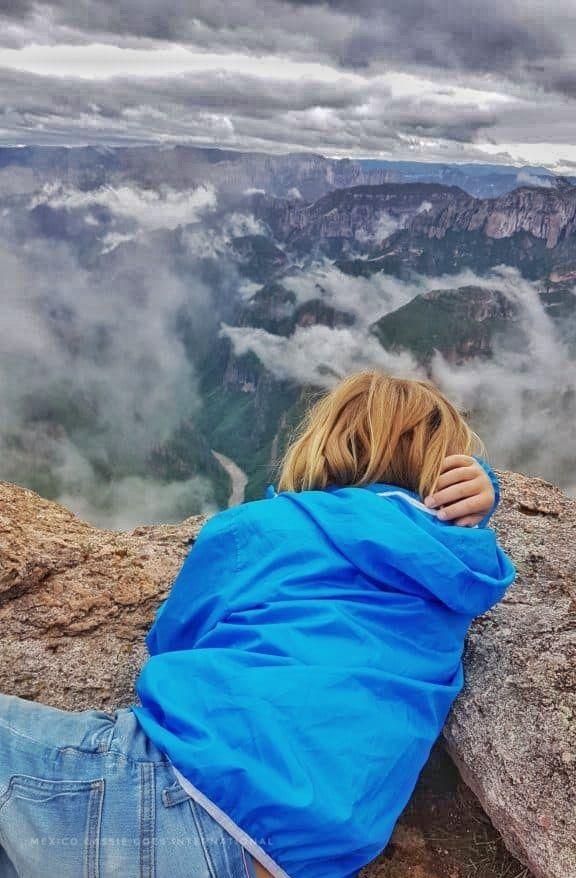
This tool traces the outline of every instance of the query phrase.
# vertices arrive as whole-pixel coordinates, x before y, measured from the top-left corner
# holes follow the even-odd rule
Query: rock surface
[[[500,538],[518,567],[518,579],[503,602],[473,626],[466,653],[467,686],[454,708],[444,734],[450,753],[509,847],[539,878],[576,878],[576,502],[545,481],[500,472],[504,499],[494,521]],[[176,526],[139,527],[128,533],[100,531],[59,506],[19,487],[0,482],[0,690],[65,708],[114,707],[133,701],[133,678],[144,657],[143,639],[159,602],[164,598],[204,519],[195,516]],[[409,824],[403,824],[395,837],[400,844],[417,831]],[[365,872],[367,876],[387,875],[384,861]],[[399,874],[430,875],[419,867]]]
[[[448,231],[481,232],[488,238],[507,238],[522,232],[527,232],[535,238],[545,240],[547,248],[554,248],[562,237],[573,236],[576,230],[576,190],[569,183],[552,189],[533,187],[521,187],[492,199],[452,199],[446,206],[442,206],[437,210],[419,214],[412,222],[413,229],[419,229],[432,238],[443,238]]]
[[[457,701],[443,735],[451,755],[514,854],[529,867],[537,878],[574,878],[576,874],[576,501],[542,480],[508,474],[503,478],[504,500],[495,520],[499,538],[517,566],[517,580],[502,603],[476,622],[468,639],[466,658],[467,682],[465,691]]]
[[[477,233],[488,239],[505,239],[525,233],[544,243],[547,250],[556,248],[562,240],[572,238],[576,233],[576,187],[561,181],[553,188],[523,186],[493,198],[475,198],[458,187],[432,183],[397,183],[384,182],[351,186],[327,193],[311,203],[276,198],[269,194],[255,196],[253,204],[255,215],[269,226],[277,240],[289,245],[306,249],[331,240],[354,241],[357,246],[362,239],[375,241],[387,239],[397,228],[406,229],[406,235],[421,235],[434,240],[441,240],[449,233]],[[387,224],[382,224],[383,217],[388,219]]]
[[[278,199],[266,194],[255,196],[253,203],[255,216],[266,223],[278,240],[292,247],[305,250],[321,241],[334,240],[375,243],[388,237],[393,231],[421,214],[431,212],[433,216],[460,217],[470,205],[476,205],[478,201],[457,187],[431,183],[385,183],[381,185],[359,185],[330,192],[310,204],[284,199]]]
[[[164,598],[204,519],[197,517],[176,526],[139,527],[128,533],[101,531],[78,518],[64,508],[15,485],[0,484],[0,690],[65,708],[112,707],[132,703],[134,674],[145,656],[143,639],[160,601]]]

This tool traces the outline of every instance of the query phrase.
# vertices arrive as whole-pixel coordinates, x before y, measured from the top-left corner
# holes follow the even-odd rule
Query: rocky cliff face
[[[329,192],[310,204],[260,193],[253,196],[252,211],[269,229],[274,238],[295,255],[318,253],[339,260],[339,266],[348,273],[366,275],[382,271],[396,275],[412,271],[424,274],[450,273],[467,267],[481,273],[499,264],[518,267],[526,277],[566,281],[576,269],[576,188],[561,181],[555,188],[522,187],[495,198],[475,198],[456,187],[430,183],[387,183],[380,185],[361,185]]]
[[[443,734],[450,753],[512,851],[540,878],[571,878],[576,875],[576,551],[574,537],[576,530],[576,501],[542,480],[509,475],[503,480],[504,501],[496,519],[498,536],[517,566],[517,579],[504,601],[476,622],[469,636],[465,660],[467,679],[465,693],[457,700]]]
[[[44,181],[66,182],[84,188],[128,181],[140,181],[149,186],[162,182],[179,187],[209,180],[220,188],[240,192],[249,187],[263,188],[269,193],[283,197],[296,187],[305,200],[315,200],[332,189],[365,184],[377,185],[388,182],[431,182],[460,187],[473,195],[481,197],[495,196],[511,190],[527,179],[548,188],[557,185],[558,179],[543,168],[518,168],[513,166],[469,164],[448,164],[370,160],[333,159],[314,153],[291,153],[280,155],[201,147],[160,145],[149,147],[52,147],[0,148],[0,169],[12,167],[21,173],[8,175],[0,182],[0,193],[17,193]]]
[[[547,249],[554,248],[562,238],[574,235],[576,228],[576,189],[568,184],[552,189],[522,187],[493,199],[480,199],[472,198],[452,200],[445,205],[414,218],[410,229],[415,233],[421,232],[431,238],[441,239],[449,232],[481,232],[488,238],[509,238],[524,231],[537,239],[545,240]]]
[[[469,637],[466,658],[467,686],[454,707],[445,730],[445,740],[453,758],[508,845],[538,878],[576,878],[576,550],[576,504],[547,482],[502,472],[503,500],[495,519],[498,535],[518,567],[518,580],[500,605],[476,622]],[[192,518],[177,526],[141,527],[127,533],[99,531],[66,510],[22,488],[0,482],[0,690],[67,708],[110,707],[131,703],[134,676],[144,657],[143,639],[158,604],[165,597],[181,563],[193,542],[204,519]],[[385,857],[367,872],[367,876],[416,875],[426,878],[470,875],[448,867],[450,842],[444,842],[445,866],[434,872],[400,867],[398,851],[412,850],[407,841],[416,831],[409,817],[400,826]],[[416,842],[421,864],[429,847],[424,826]],[[491,878],[508,873],[495,870],[473,872]]]
[[[311,204],[303,204],[293,200],[273,198],[267,195],[256,195],[253,200],[254,215],[267,224],[276,238],[297,250],[307,250],[330,241],[340,241],[340,249],[347,241],[352,242],[357,249],[373,247],[407,224],[414,216],[432,211],[435,215],[450,207],[467,204],[470,199],[460,188],[424,183],[387,183],[383,185],[362,185],[330,192]]]

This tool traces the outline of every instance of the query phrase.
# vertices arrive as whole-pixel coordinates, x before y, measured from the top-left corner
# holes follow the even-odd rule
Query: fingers
[[[453,484],[464,481],[471,480],[477,478],[479,474],[476,466],[469,466],[460,466],[447,470],[440,475],[437,482],[435,493]]]
[[[471,455],[461,454],[455,454],[453,455],[447,455],[443,460],[441,472],[444,472],[455,467],[468,466],[478,466],[477,461]]]
[[[441,520],[464,526],[474,526],[481,521],[493,500],[493,490],[483,468],[471,455],[457,454],[448,456],[444,459],[434,494],[425,498],[426,507],[438,509],[438,516]]]
[[[454,504],[467,498],[469,503],[476,497],[480,497],[480,506],[465,510],[467,513],[479,511],[483,506],[485,499],[482,493],[483,485],[483,481],[474,474],[474,477],[465,481],[458,480],[457,482],[446,486],[425,498],[425,505],[431,508]]]
[[[448,521],[453,521],[459,518],[476,514],[483,512],[485,504],[482,495],[476,495],[468,497],[457,502],[450,503],[450,505],[438,510],[438,516],[441,520]]]

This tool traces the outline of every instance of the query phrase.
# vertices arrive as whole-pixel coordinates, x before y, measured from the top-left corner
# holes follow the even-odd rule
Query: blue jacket
[[[146,639],[151,655],[136,684],[142,707],[134,708],[146,733],[168,757],[203,805],[275,875],[296,878],[349,878],[381,851],[410,795],[463,681],[462,656],[465,635],[472,619],[500,600],[516,572],[488,527],[466,528],[443,522],[408,490],[381,483],[368,486],[279,493],[220,512],[204,525]]]

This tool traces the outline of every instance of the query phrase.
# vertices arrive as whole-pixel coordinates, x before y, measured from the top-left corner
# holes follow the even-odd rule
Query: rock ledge
[[[500,540],[517,565],[518,579],[502,603],[475,623],[466,648],[466,688],[454,707],[445,730],[445,744],[465,780],[474,791],[510,850],[539,878],[576,878],[576,502],[545,481],[501,472],[503,500],[494,521]],[[133,679],[144,657],[144,636],[160,601],[164,598],[204,519],[192,517],[176,526],[139,527],[127,534],[98,530],[55,503],[44,500],[29,490],[0,482],[0,690],[65,708],[114,707],[133,701]]]

